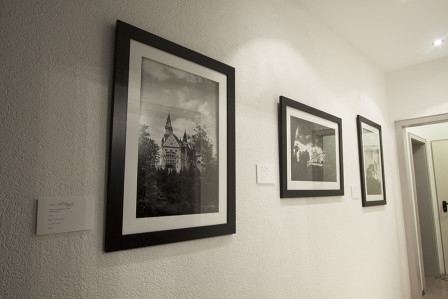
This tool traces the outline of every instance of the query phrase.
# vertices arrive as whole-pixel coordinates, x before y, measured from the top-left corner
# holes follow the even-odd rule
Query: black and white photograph
[[[281,197],[302,197],[343,195],[342,148],[341,130],[342,122],[339,118],[311,107],[284,97],[280,97],[280,139],[281,155],[280,159],[281,181]]]
[[[105,252],[235,233],[235,85],[234,68],[118,20],[117,22],[113,111],[106,221]]]
[[[290,122],[291,140],[293,141],[291,145],[291,177],[292,181],[303,181],[334,182],[337,180],[336,165],[336,155],[335,142],[336,132],[334,128],[327,127],[322,125],[291,116]]]
[[[384,181],[383,158],[382,149],[381,126],[359,115],[358,114],[357,120],[358,136],[360,163],[362,198],[363,206],[367,206],[382,205],[386,204]]]
[[[367,195],[378,195],[382,194],[381,181],[381,173],[379,144],[377,138],[377,134],[363,127],[363,149],[364,159],[366,190]]]
[[[218,83],[203,77],[153,61],[147,58],[142,58],[142,67],[139,128],[136,217],[151,217],[218,212],[219,208],[218,156],[217,147],[218,134],[217,130],[218,108]]]

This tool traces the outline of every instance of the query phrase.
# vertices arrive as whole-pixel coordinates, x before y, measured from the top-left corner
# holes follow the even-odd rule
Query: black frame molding
[[[361,188],[362,198],[362,206],[365,207],[371,206],[386,205],[386,190],[385,186],[384,165],[383,151],[382,134],[381,126],[378,124],[360,115],[357,115],[358,146],[359,157],[360,173]],[[367,187],[365,181],[364,153],[363,146],[364,146],[363,141],[362,124],[364,123],[378,130],[380,151],[380,158],[382,186],[382,200],[378,200],[372,201],[367,200]]]
[[[343,196],[344,194],[343,156],[342,133],[342,119],[322,111],[298,102],[284,96],[280,96],[279,115],[279,143],[280,149],[279,153],[280,155],[279,159],[280,163],[280,198],[303,197]],[[306,189],[300,190],[288,189],[287,184],[288,175],[287,170],[287,138],[289,138],[287,135],[287,106],[332,122],[336,124],[338,128],[338,132],[339,168],[339,188],[330,190],[326,189]]]
[[[225,64],[143,30],[118,20],[116,24],[115,58],[114,71],[112,117],[111,122],[110,153],[109,160],[106,215],[105,220],[105,241],[104,250],[107,252],[147,246],[231,234],[235,233],[236,229],[235,216],[235,69]],[[197,64],[225,75],[227,79],[227,147],[227,223],[221,224],[141,233],[122,235],[123,217],[124,184],[127,116],[129,73],[130,45],[131,39]]]

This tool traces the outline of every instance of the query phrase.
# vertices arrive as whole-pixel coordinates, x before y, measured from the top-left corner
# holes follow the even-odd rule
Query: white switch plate
[[[274,167],[272,164],[258,163],[256,167],[257,184],[274,184]]]
[[[353,185],[351,186],[351,190],[352,198],[355,199],[359,199],[361,198],[361,194],[360,187],[357,185]]]

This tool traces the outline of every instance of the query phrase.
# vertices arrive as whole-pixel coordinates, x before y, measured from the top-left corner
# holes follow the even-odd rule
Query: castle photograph
[[[142,58],[142,76],[139,123],[138,162],[136,212],[138,218],[218,212],[219,208],[218,153],[216,144],[218,136],[217,113],[218,86],[217,82],[151,60],[147,58]]]

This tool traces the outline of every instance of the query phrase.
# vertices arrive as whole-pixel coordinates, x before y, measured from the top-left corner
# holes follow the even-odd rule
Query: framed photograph
[[[358,140],[360,163],[362,198],[362,203],[363,207],[369,206],[386,205],[385,184],[384,175],[383,156],[381,126],[359,115],[358,114],[357,119]]]
[[[297,197],[340,196],[344,194],[342,137],[342,119],[285,97],[281,95],[279,112],[280,162],[280,194],[282,198]]]
[[[117,21],[116,28],[115,62],[109,171],[105,235],[105,252],[236,233],[235,232],[235,72],[234,68],[121,21]]]

